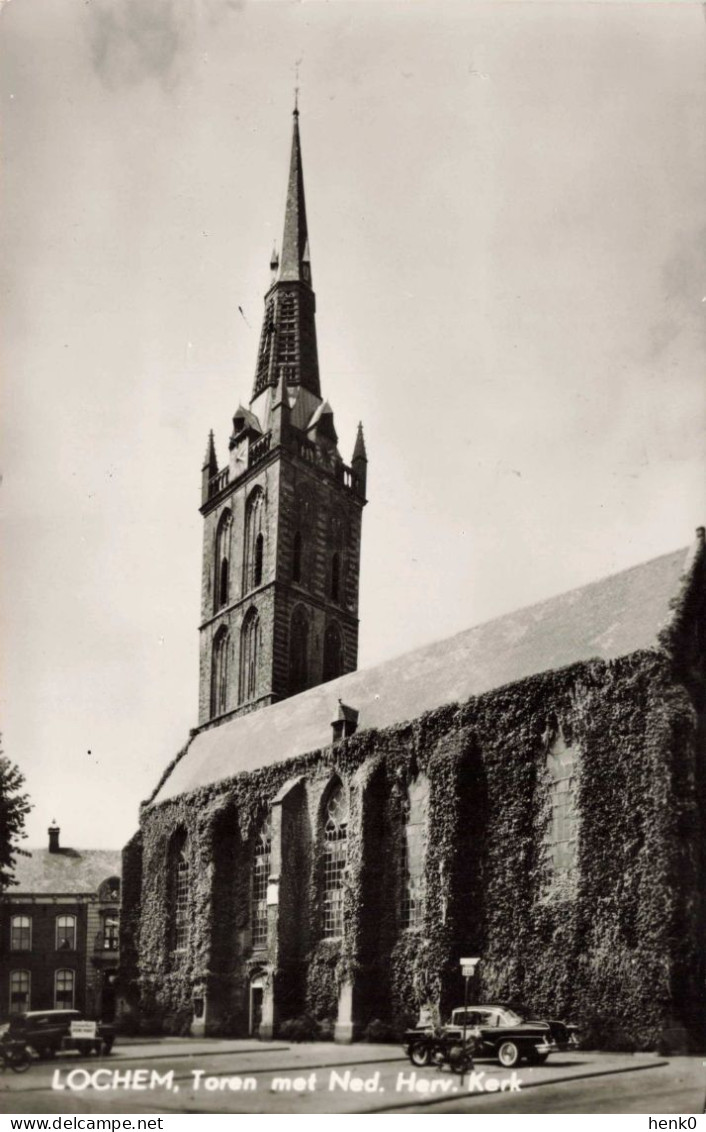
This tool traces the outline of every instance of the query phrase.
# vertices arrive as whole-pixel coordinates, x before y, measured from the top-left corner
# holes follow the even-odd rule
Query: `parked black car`
[[[52,1057],[60,1049],[75,1049],[84,1054],[89,1054],[93,1049],[97,1053],[110,1054],[115,1038],[115,1027],[111,1024],[100,1022],[94,1023],[94,1033],[86,1032],[85,1036],[72,1036],[72,1023],[89,1023],[88,1030],[92,1024],[77,1010],[50,1010],[46,1011],[31,1011],[11,1016],[6,1033],[8,1038],[20,1041],[33,1048],[40,1057]]]
[[[474,1054],[475,1058],[494,1057],[505,1068],[515,1068],[524,1057],[530,1064],[542,1064],[551,1053],[576,1048],[578,1044],[576,1027],[554,1020],[537,1019],[531,1011],[523,1005],[498,1003],[493,1005],[469,1005],[466,1009],[466,1037],[474,1040]],[[404,1050],[414,1065],[429,1064],[429,1037],[432,1032],[429,1027],[418,1027],[406,1032],[404,1040]],[[461,1041],[463,1036],[464,1007],[452,1011],[451,1021],[440,1031],[448,1041]]]

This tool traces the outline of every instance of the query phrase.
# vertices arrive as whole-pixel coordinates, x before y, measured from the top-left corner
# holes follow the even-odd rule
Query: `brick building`
[[[121,853],[110,850],[79,850],[60,846],[60,828],[51,826],[48,848],[32,849],[17,857],[14,883],[0,898],[0,1010],[2,1016],[30,1009],[77,1008],[90,1016],[111,1018],[115,1008],[115,980],[119,958],[118,917],[120,898]]]
[[[446,1010],[460,1001],[459,956],[480,955],[475,994],[573,1017],[594,1041],[646,1048],[665,1041],[681,1046],[703,1040],[705,956],[706,557],[702,527],[692,550],[676,552],[370,669],[355,672],[361,511],[365,500],[367,459],[360,430],[350,468],[340,459],[332,414],[320,391],[298,124],[296,113],[282,252],[273,262],[252,398],[234,417],[227,464],[219,469],[212,436],[203,470],[204,560],[202,603],[199,724],[141,809],[140,828],[123,853],[122,992],[145,1027],[192,1033],[275,1034],[283,1021],[306,1013],[342,1041],[356,1037],[375,1019],[400,1028],[429,1003]]]

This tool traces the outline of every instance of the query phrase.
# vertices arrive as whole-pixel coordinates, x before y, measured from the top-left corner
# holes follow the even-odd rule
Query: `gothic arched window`
[[[242,626],[240,642],[239,703],[255,698],[257,691],[257,682],[260,646],[260,623],[257,611],[253,608],[247,613]]]
[[[228,686],[230,647],[230,637],[228,631],[225,627],[221,627],[214,640],[212,656],[211,707],[211,717],[222,714],[228,709]]]
[[[349,811],[347,793],[342,783],[338,782],[330,791],[324,812],[323,847],[323,901],[322,934],[324,938],[340,937],[343,933],[343,906],[345,871],[347,862],[347,851]]]
[[[246,508],[243,574],[243,592],[246,593],[262,583],[264,547],[263,518],[264,512],[264,496],[261,487],[255,487],[248,500]]]
[[[251,918],[252,944],[254,948],[264,948],[267,944],[267,892],[270,870],[271,846],[271,820],[269,814],[261,828],[256,841],[253,863]]]
[[[308,642],[308,621],[306,612],[302,606],[298,606],[292,616],[290,628],[289,671],[289,691],[291,695],[296,694],[306,689],[309,685]]]
[[[343,671],[343,644],[340,629],[336,623],[332,622],[327,626],[324,637],[323,682],[334,679],[341,675]]]
[[[214,581],[214,610],[217,610],[228,604],[230,596],[230,552],[232,521],[232,516],[230,510],[225,510],[220,518],[217,529],[214,560],[215,564]]]
[[[170,946],[173,951],[182,952],[186,950],[188,942],[188,914],[190,883],[186,833],[181,829],[173,835],[169,850],[168,873],[169,905],[169,926]]]
[[[404,823],[401,854],[402,892],[401,907],[401,926],[406,929],[421,926],[424,910],[425,886],[425,859],[427,839],[427,819],[429,786],[427,778],[420,774],[416,779],[410,782],[404,804]]]
[[[578,846],[578,817],[576,799],[578,768],[577,751],[566,743],[560,730],[547,755],[546,770],[549,781],[549,820],[545,836],[545,843],[550,870],[551,884],[563,890],[575,881]]]

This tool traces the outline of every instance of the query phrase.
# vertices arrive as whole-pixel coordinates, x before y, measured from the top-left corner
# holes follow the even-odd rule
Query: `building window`
[[[404,806],[404,821],[401,854],[402,887],[401,914],[401,926],[406,929],[421,927],[424,911],[425,885],[425,860],[427,837],[427,819],[429,788],[428,781],[424,775],[420,775],[409,784]]]
[[[334,938],[343,935],[343,905],[345,872],[347,860],[348,802],[346,792],[342,784],[338,783],[330,793],[325,811],[323,869],[323,915],[322,934],[324,938]]]
[[[57,950],[67,951],[76,949],[76,917],[71,915],[63,915],[57,917],[56,924],[56,946]]]
[[[31,918],[27,916],[14,916],[11,920],[11,928],[10,949],[13,951],[27,951],[31,950]]]
[[[171,842],[169,876],[171,895],[171,944],[174,951],[181,952],[186,950],[188,942],[189,873],[186,835],[182,832],[176,834]]]
[[[101,937],[100,935],[101,950],[113,952],[117,951],[119,947],[119,922],[116,915],[106,915],[103,919]]]
[[[578,770],[577,750],[566,744],[560,731],[547,755],[546,770],[549,781],[549,811],[545,839],[552,888],[556,886],[563,891],[574,882],[576,872],[578,845],[578,816],[576,804],[576,793]]]
[[[246,593],[262,583],[264,547],[263,519],[264,511],[264,497],[261,487],[256,487],[249,497],[246,509],[243,575],[243,592]]]
[[[29,1010],[30,1006],[30,973],[25,970],[14,970],[10,972],[10,986],[9,1009],[9,1014],[17,1014]]]
[[[308,621],[305,609],[300,605],[293,612],[290,629],[289,684],[289,691],[292,696],[304,690],[309,686],[308,641]]]
[[[55,984],[54,1005],[56,1009],[73,1009],[74,1005],[75,979],[75,972],[70,969],[60,969],[55,972]]]
[[[302,563],[302,535],[300,530],[297,530],[294,535],[292,561],[292,580],[297,583],[301,583]]]
[[[271,821],[269,815],[261,829],[256,842],[253,867],[251,921],[252,929],[252,943],[254,948],[263,948],[267,946],[267,890],[270,872],[271,844]]]
[[[212,717],[224,713],[228,706],[228,683],[230,648],[230,638],[227,629],[222,626],[216,636],[213,647],[212,665],[211,712]]]
[[[227,605],[230,599],[230,553],[232,522],[232,516],[230,510],[225,510],[218,523],[216,539],[215,556],[214,611]]]
[[[332,556],[331,563],[330,592],[331,600],[337,603],[340,601],[340,557],[337,552]]]
[[[260,623],[258,614],[255,609],[251,609],[245,617],[241,631],[240,650],[239,702],[243,703],[256,697],[260,644]]]
[[[324,637],[323,682],[337,678],[343,673],[343,647],[340,629],[336,623],[332,623],[327,626]]]

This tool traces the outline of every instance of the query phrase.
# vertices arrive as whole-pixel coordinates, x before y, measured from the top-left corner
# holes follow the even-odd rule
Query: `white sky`
[[[201,566],[200,469],[210,426],[223,461],[232,411],[250,395],[270,251],[282,231],[295,61],[300,60],[302,142],[324,396],[332,402],[344,458],[350,458],[358,418],[364,421],[370,464],[362,566],[360,664],[368,664],[689,543],[706,514],[704,483],[706,256],[706,24],[699,4],[369,2],[249,3],[220,0],[7,0],[0,13],[3,198],[2,292],[3,302],[3,714],[4,749],[24,770],[35,807],[28,828],[35,845],[56,817],[65,845],[118,847],[136,828],[138,807],[196,721],[198,615]]]

